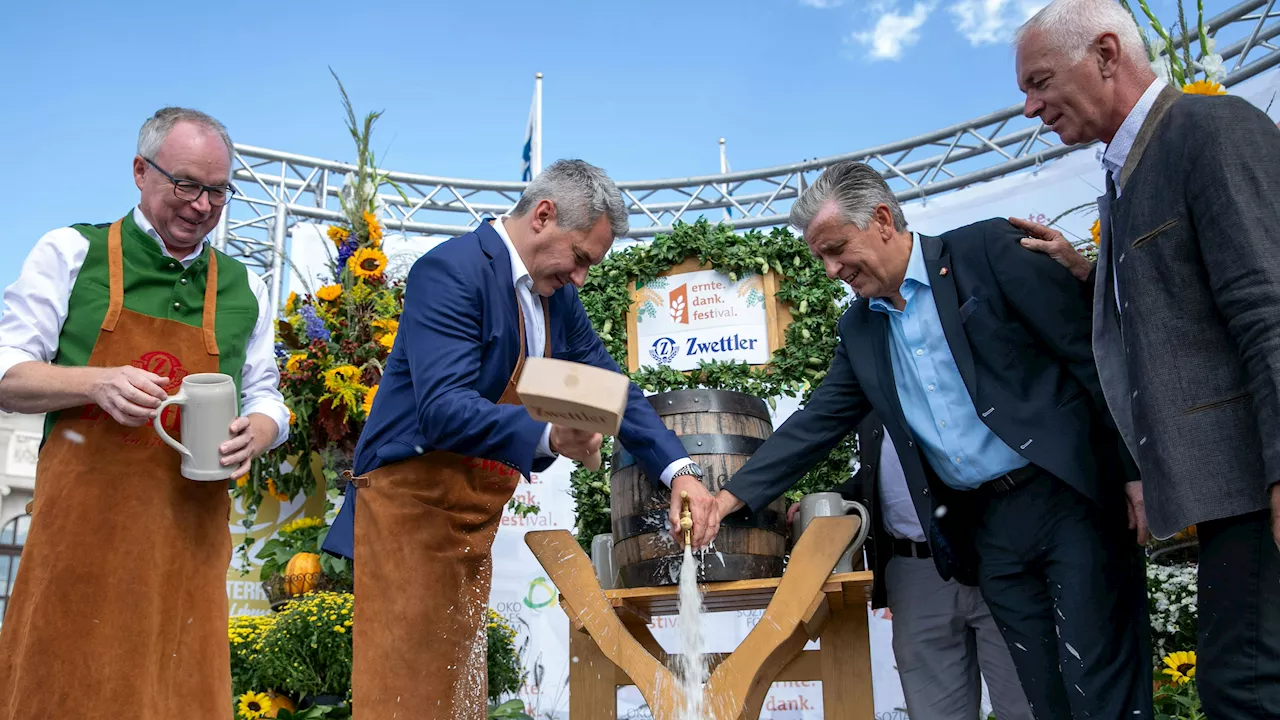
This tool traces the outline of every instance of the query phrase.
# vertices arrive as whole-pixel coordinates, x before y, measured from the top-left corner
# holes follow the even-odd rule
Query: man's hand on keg
[[[703,547],[714,537],[714,529],[710,537],[704,542],[700,541],[712,519],[715,509],[715,498],[702,483],[701,479],[692,475],[682,474],[673,478],[671,489],[671,503],[669,516],[671,524],[671,533],[676,539],[677,546],[684,547],[684,532],[680,525],[683,502],[681,492],[687,493],[689,507],[693,524],[691,531],[691,543],[694,550]],[[718,529],[718,518],[711,527]]]

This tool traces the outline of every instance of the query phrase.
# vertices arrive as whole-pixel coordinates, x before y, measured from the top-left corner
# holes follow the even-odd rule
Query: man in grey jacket
[[[1041,118],[1068,144],[1104,141],[1107,194],[1099,199],[1101,246],[1096,268],[1066,248],[1059,234],[1021,220],[1014,223],[1039,238],[1022,244],[1049,253],[1094,287],[1094,353],[1107,405],[1141,470],[1146,519],[1156,537],[1168,537],[1195,523],[1200,538],[1198,684],[1208,718],[1280,718],[1280,251],[1280,132],[1268,117],[1241,98],[1185,95],[1155,78],[1133,19],[1112,0],[1056,0],[1019,29],[1017,45],[1017,82],[1026,94],[1026,116]]]

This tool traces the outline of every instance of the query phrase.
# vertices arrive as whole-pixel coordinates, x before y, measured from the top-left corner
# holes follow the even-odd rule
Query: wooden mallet
[[[617,435],[626,407],[630,382],[624,375],[585,364],[543,357],[531,357],[526,360],[517,388],[517,394],[533,419],[569,428],[611,436]],[[601,459],[598,452],[583,463],[591,470],[599,470]]]

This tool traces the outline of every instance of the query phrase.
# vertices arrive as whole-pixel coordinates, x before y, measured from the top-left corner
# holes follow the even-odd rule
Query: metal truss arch
[[[785,225],[790,204],[824,168],[844,160],[862,160],[878,170],[901,201],[920,200],[1013,173],[1090,146],[1063,146],[1039,121],[1024,118],[1022,105],[1016,105],[914,137],[857,151],[766,168],[699,176],[618,182],[632,218],[627,238],[639,241],[670,230],[674,223],[709,215],[738,229]],[[238,192],[214,234],[214,244],[262,274],[272,289],[272,299],[278,308],[289,226],[297,222],[334,222],[342,219],[337,198],[345,175],[355,169],[350,164],[246,145],[236,145],[233,180]],[[389,176],[404,189],[408,201],[397,194],[382,194],[389,213],[383,223],[389,230],[430,237],[453,237],[470,231],[485,217],[505,213],[513,207],[527,183],[516,181],[481,181],[393,171]],[[1206,22],[1228,69],[1228,86],[1280,65],[1280,48],[1272,42],[1280,32],[1280,10],[1275,9],[1276,0],[1246,0]]]

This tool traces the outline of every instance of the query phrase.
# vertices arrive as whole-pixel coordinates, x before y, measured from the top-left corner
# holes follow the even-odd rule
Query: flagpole
[[[725,140],[722,136],[719,140],[720,164],[720,171],[723,175],[728,172],[728,168],[725,143]],[[725,220],[731,219],[731,211],[727,206],[724,211]],[[721,184],[721,189],[727,196],[728,190],[728,184]]]
[[[541,145],[542,133],[542,83],[543,73],[537,72],[535,82],[535,125],[532,146],[532,173],[535,178],[542,168],[542,149]]]

